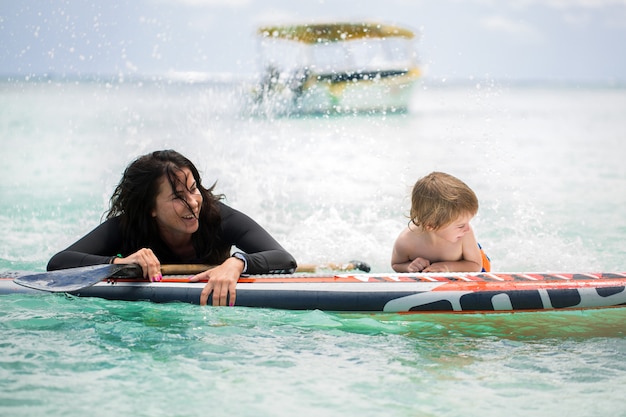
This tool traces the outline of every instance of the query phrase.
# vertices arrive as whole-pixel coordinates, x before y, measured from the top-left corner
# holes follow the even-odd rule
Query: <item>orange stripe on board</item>
[[[408,274],[393,274],[385,275],[368,274],[313,276],[307,275],[265,275],[240,277],[239,282],[248,283],[331,283],[340,282],[345,283],[408,282],[439,282],[447,284],[442,289],[457,286],[465,288],[473,284],[480,286],[484,284],[492,288],[511,288],[519,286],[529,288],[536,284],[537,288],[556,286],[561,283],[573,288],[577,288],[581,286],[594,286],[601,282],[601,286],[607,286],[606,282],[619,286],[625,285],[626,273],[501,273],[455,274],[418,274],[412,275]],[[192,276],[166,275],[161,282],[180,283],[187,283]],[[137,279],[112,278],[111,280],[122,282],[128,281],[137,282]]]
[[[626,282],[622,279],[607,279],[603,280],[591,279],[586,280],[549,280],[525,281],[519,280],[513,281],[491,282],[449,282],[435,288],[431,291],[513,291],[518,290],[557,289],[603,288],[608,287],[622,287],[626,286]]]

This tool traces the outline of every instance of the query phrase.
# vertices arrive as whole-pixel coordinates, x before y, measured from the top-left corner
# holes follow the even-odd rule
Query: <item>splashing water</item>
[[[249,214],[270,231],[301,262],[327,263],[363,259],[377,271],[388,271],[392,242],[407,222],[410,189],[416,179],[433,170],[446,171],[463,179],[478,195],[481,209],[472,224],[498,271],[623,271],[624,250],[626,169],[622,161],[626,96],[624,89],[536,86],[463,85],[444,87],[425,86],[417,91],[408,114],[336,117],[260,118],[244,112],[246,84],[218,82],[188,83],[159,79],[114,81],[11,80],[0,83],[0,136],[3,142],[0,191],[0,271],[43,270],[50,256],[98,225],[123,168],[138,155],[160,148],[175,148],[195,161],[207,185],[217,181],[217,191],[226,195],[228,204]],[[484,315],[372,316],[237,308],[217,309],[178,304],[162,305],[43,295],[0,298],[0,415],[200,415],[210,410],[237,415],[375,415],[498,416],[502,414],[546,416],[621,415],[624,402],[619,387],[626,384],[624,310]]]

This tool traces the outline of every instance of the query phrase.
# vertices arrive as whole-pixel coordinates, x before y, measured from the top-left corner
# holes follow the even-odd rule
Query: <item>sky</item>
[[[626,82],[626,0],[307,0],[18,0],[0,0],[0,75],[13,76],[53,75],[68,76],[166,74],[191,72],[253,75],[258,69],[258,49],[255,40],[255,29],[262,24],[343,21],[372,21],[402,25],[419,32],[418,55],[426,77],[437,81],[486,79],[503,80],[548,80],[618,82]]]

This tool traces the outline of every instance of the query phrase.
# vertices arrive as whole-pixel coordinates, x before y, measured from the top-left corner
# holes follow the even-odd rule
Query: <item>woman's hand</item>
[[[236,298],[236,284],[244,268],[244,262],[238,258],[231,257],[218,266],[196,275],[190,279],[190,282],[196,282],[205,279],[209,280],[201,292],[200,301],[201,306],[207,305],[208,298],[213,292],[213,306],[234,306]]]
[[[160,267],[160,263],[158,259],[151,249],[144,248],[124,258],[115,258],[112,263],[119,264],[137,264],[142,267],[143,276],[153,282],[156,281],[161,281],[162,277]]]

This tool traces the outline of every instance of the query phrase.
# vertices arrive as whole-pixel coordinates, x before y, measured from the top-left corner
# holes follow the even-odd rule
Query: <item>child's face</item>
[[[455,243],[461,240],[466,233],[470,231],[470,220],[475,216],[471,214],[466,214],[460,216],[449,224],[433,232],[436,234],[436,235],[445,240],[452,243]]]

